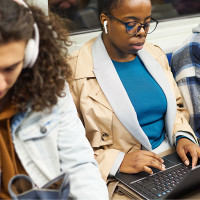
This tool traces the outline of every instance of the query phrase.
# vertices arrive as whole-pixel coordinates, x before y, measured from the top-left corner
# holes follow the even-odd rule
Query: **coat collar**
[[[170,143],[173,144],[173,137],[172,139],[173,131],[173,127],[175,120],[177,107],[176,109],[176,101],[175,96],[171,88],[171,86],[162,67],[156,60],[153,56],[144,49],[140,50],[137,54],[138,55],[144,64],[146,68],[151,75],[154,79],[159,85],[163,91],[166,97],[167,101],[167,108],[166,117],[165,115],[166,132],[170,135],[169,140],[170,138]]]
[[[147,150],[151,150],[151,145],[146,135],[143,131],[139,124],[135,110],[120,80],[113,64],[105,48],[104,44],[100,34],[99,37],[92,40],[87,43],[79,52],[77,63],[77,67],[75,77],[77,79],[87,77],[96,77],[97,80],[112,109],[115,113],[120,121],[126,128]],[[166,128],[166,132],[168,132],[171,144],[173,143],[172,139],[173,129],[173,125],[175,120],[176,112],[176,103],[175,98],[168,81],[165,73],[162,67],[150,53],[146,49],[142,49],[137,54],[140,58],[149,72],[156,81],[160,86],[165,94],[167,101],[167,110],[165,120]],[[84,72],[82,67],[85,63],[88,68],[84,67]],[[105,98],[103,95],[101,98]],[[87,60],[85,61],[86,56]],[[100,102],[104,102],[103,100]]]
[[[121,82],[110,58],[108,55],[102,40],[100,35],[93,45],[92,50],[92,54],[94,66],[94,72],[96,76],[96,78],[103,92],[116,115],[121,122],[132,135],[148,150],[152,150],[151,145],[146,135],[143,131],[139,124],[135,110],[131,103],[131,102]]]

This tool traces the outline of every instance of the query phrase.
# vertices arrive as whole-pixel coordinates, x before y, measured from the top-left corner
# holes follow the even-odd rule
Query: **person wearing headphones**
[[[192,158],[192,167],[196,166],[198,158],[200,157],[200,148],[194,133],[188,122],[189,115],[187,110],[183,105],[183,101],[170,69],[166,55],[158,46],[146,42],[147,35],[152,33],[156,29],[158,22],[153,17],[151,11],[151,0],[98,0],[98,5],[99,17],[102,27],[102,33],[96,38],[91,39],[80,49],[71,54],[68,59],[73,75],[73,80],[71,83],[71,89],[74,100],[81,118],[85,126],[87,137],[94,150],[95,157],[99,164],[103,178],[107,181],[109,186],[113,178],[118,171],[125,173],[137,173],[143,171],[152,174],[152,167],[165,171],[165,164],[159,154],[167,150],[176,145],[176,150],[185,165],[189,165],[188,152]]]
[[[48,19],[39,8],[26,5],[22,0],[0,0],[0,154],[1,180],[0,199],[9,199],[8,186],[9,180],[16,175],[21,174],[29,176],[39,188],[64,172],[68,172],[70,181],[70,195],[71,199],[92,200],[96,199],[103,200],[109,199],[108,197],[106,185],[101,176],[97,163],[94,158],[92,149],[88,141],[85,136],[85,130],[79,118],[69,90],[68,85],[65,80],[70,78],[69,66],[65,61],[65,51],[67,51],[63,44],[69,45],[65,31],[61,29],[55,18]]]

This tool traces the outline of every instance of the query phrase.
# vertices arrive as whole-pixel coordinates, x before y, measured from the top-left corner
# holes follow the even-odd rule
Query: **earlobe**
[[[107,25],[107,20],[105,20],[104,23],[104,29],[106,34],[108,34]]]

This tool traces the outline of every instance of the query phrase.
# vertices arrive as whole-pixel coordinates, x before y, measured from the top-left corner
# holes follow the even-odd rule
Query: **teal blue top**
[[[165,134],[164,125],[164,117],[166,112],[167,106],[167,102],[166,97],[164,93],[158,84],[153,78],[147,70],[144,65],[137,56],[133,61],[126,62],[122,62],[112,61],[115,67],[121,81],[137,114],[138,121],[142,129],[149,139],[153,149],[157,147],[161,144],[164,139]]]

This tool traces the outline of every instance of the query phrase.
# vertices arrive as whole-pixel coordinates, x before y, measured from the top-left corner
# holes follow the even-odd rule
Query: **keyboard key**
[[[136,182],[131,183],[131,184],[135,190],[143,194],[149,198],[149,199],[162,198],[168,193],[179,183],[182,178],[189,170],[190,169],[183,164],[179,165],[178,165],[163,172],[159,172],[145,178]]]

